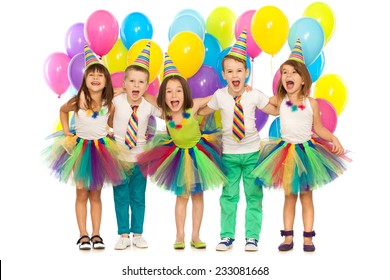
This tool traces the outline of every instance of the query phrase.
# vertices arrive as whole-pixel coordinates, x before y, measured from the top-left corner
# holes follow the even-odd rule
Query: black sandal
[[[91,237],[91,239],[93,246],[94,249],[105,249],[105,244],[103,243],[103,239],[99,236],[101,235],[95,235]],[[97,239],[99,240],[96,240]]]
[[[91,239],[86,235],[84,235],[80,237],[77,242],[76,245],[79,245],[79,249],[82,250],[90,250],[91,248],[91,242],[90,244]],[[88,239],[88,241],[82,241],[82,239]]]

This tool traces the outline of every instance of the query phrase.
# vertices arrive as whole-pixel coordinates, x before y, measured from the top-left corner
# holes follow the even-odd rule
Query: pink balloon
[[[60,97],[69,88],[70,84],[67,73],[70,60],[69,56],[66,53],[56,52],[49,55],[45,62],[44,67],[44,74],[46,82],[53,91]]]
[[[155,78],[155,80],[150,83],[146,91],[147,92],[154,96],[157,96],[158,94],[159,89],[160,85],[160,82],[158,78],[159,77]]]
[[[84,26],[84,34],[87,41],[90,47],[97,55],[102,56],[107,54],[115,44],[119,35],[119,27],[118,23],[116,19],[110,12],[103,10],[99,10],[92,13],[88,18]]]
[[[280,81],[281,74],[279,70],[280,69],[278,69],[274,76],[273,81],[273,93],[275,97],[277,95],[278,85],[279,79]]]
[[[122,88],[123,86],[124,75],[124,71],[119,71],[111,74],[111,78],[113,87],[116,88]]]
[[[333,134],[335,130],[337,125],[337,114],[335,109],[333,105],[328,101],[324,99],[320,98],[316,98],[317,101],[319,106],[320,115],[321,121],[324,127],[326,127]]]
[[[239,16],[236,22],[235,27],[235,37],[238,38],[242,31],[246,28],[247,34],[247,53],[251,58],[255,58],[260,55],[262,51],[260,47],[258,46],[253,38],[251,31],[251,23],[253,15],[256,11],[257,10],[248,10]]]

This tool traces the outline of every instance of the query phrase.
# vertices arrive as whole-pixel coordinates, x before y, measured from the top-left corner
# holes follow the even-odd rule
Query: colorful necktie
[[[131,115],[128,122],[126,135],[125,138],[125,143],[128,147],[130,149],[134,148],[136,145],[137,141],[138,121],[137,110],[139,106],[135,105],[133,106],[132,107],[133,112]]]
[[[238,142],[242,140],[243,139],[245,135],[245,131],[244,118],[243,109],[241,103],[240,103],[242,95],[234,97],[235,103],[233,121],[233,126],[232,130],[233,134],[233,138]]]

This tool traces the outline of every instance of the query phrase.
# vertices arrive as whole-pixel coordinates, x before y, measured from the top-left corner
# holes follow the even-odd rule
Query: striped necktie
[[[242,95],[234,97],[235,103],[233,121],[233,128],[232,126],[233,138],[238,142],[239,142],[244,138],[245,134],[244,115],[242,106],[240,102],[241,100]]]
[[[128,147],[130,150],[136,146],[137,142],[138,121],[137,111],[139,106],[135,105],[133,106],[131,106],[133,111],[130,117],[128,122],[126,135],[125,138],[125,143]]]

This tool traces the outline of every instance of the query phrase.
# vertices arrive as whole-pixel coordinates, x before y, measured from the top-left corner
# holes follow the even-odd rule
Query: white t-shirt
[[[135,156],[142,152],[147,140],[146,137],[146,133],[149,119],[151,115],[158,117],[160,117],[161,113],[159,109],[155,107],[143,98],[142,99],[137,110],[138,121],[137,144],[126,156],[125,160],[133,162],[137,161]],[[130,105],[127,100],[127,95],[128,94],[124,93],[114,97],[113,102],[115,109],[113,123],[114,135],[116,140],[119,144],[123,145],[127,148],[125,144],[125,139],[127,128],[128,121],[133,111]]]
[[[75,113],[75,125],[76,135],[81,138],[88,140],[93,140],[100,139],[107,136],[107,123],[109,115],[107,106],[103,106],[100,111],[93,119],[93,114],[90,110],[86,110],[80,109],[76,115]]]
[[[256,128],[255,117],[255,112],[256,108],[262,110],[269,102],[269,98],[260,91],[255,89],[249,92],[245,91],[242,95],[241,102],[243,108],[245,129],[245,136],[239,143],[234,139],[232,134],[233,118],[235,102],[233,97],[228,93],[227,86],[221,89],[218,89],[213,95],[211,99],[208,103],[208,107],[214,110],[220,110],[222,122],[222,130],[223,134],[222,139],[223,149],[223,153],[228,154],[242,154],[255,152],[259,150],[260,142],[260,137]]]

